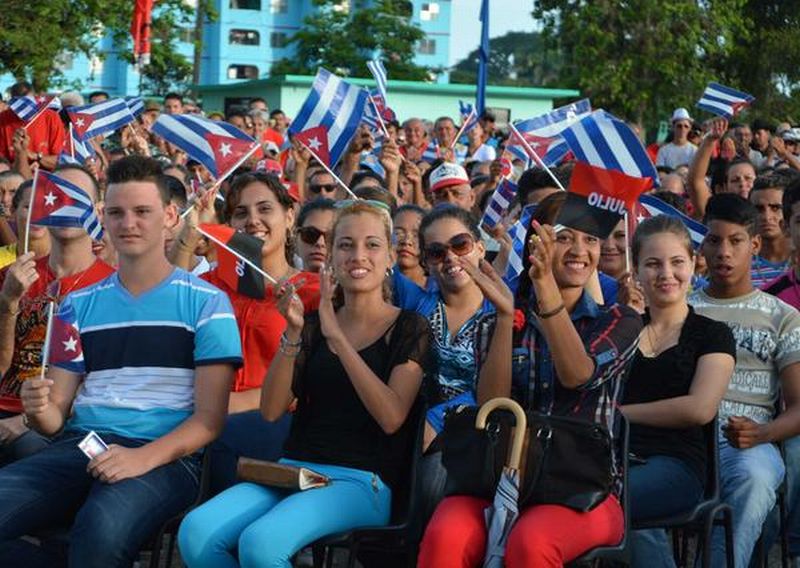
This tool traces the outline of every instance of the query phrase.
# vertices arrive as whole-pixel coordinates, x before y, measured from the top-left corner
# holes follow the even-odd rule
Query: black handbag
[[[530,410],[527,414],[526,439],[521,470],[519,503],[521,508],[536,504],[557,504],[582,512],[591,510],[603,501],[613,489],[614,481],[612,442],[607,428],[603,425],[565,417],[544,415]],[[448,413],[445,421],[442,462],[448,473],[445,495],[463,494],[492,499],[505,463],[514,426],[514,418],[511,412],[496,410],[491,413],[485,430],[476,429],[475,422],[479,407],[460,407]]]

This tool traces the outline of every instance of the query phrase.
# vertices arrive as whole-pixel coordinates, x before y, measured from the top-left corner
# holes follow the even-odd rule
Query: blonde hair
[[[342,220],[351,216],[368,214],[378,218],[382,221],[387,242],[387,254],[391,259],[392,245],[393,223],[389,212],[384,206],[384,204],[377,204],[367,200],[358,200],[337,209],[330,235],[330,243],[328,255],[329,264],[332,258],[337,231]],[[385,301],[390,301],[392,297],[391,278],[384,278],[383,291],[383,296]],[[337,286],[334,295],[333,302],[335,307],[339,307],[344,304],[344,299],[341,287]]]

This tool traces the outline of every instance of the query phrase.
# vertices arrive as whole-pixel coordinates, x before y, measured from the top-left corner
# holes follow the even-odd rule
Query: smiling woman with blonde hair
[[[400,441],[411,433],[407,418],[419,392],[427,357],[429,332],[426,320],[414,312],[397,309],[387,299],[386,284],[393,261],[390,220],[386,210],[363,200],[339,209],[332,231],[328,267],[323,271],[319,312],[303,316],[303,306],[290,284],[284,285],[278,294],[287,326],[262,388],[261,413],[268,420],[278,420],[296,398],[298,403],[282,463],[309,468],[330,478],[328,486],[306,491],[291,492],[249,483],[238,484],[189,514],[180,529],[179,542],[184,560],[190,568],[232,566],[290,566],[290,559],[297,551],[322,536],[362,526],[384,526],[390,519],[391,492],[410,457],[399,449],[407,446]],[[337,309],[334,295],[342,300]]]

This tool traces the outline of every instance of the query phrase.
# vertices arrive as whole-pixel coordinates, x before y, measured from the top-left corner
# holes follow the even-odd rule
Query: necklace
[[[676,328],[678,329],[682,328],[685,321],[685,319],[668,327],[660,337],[656,333],[652,325],[650,323],[643,328],[651,348],[646,352],[640,348],[646,357],[650,358],[658,356],[662,351],[660,348],[665,339],[669,339]]]
[[[71,292],[79,289],[79,286],[82,281],[91,268],[91,266],[80,272],[78,276],[66,290],[62,291],[61,288],[63,280],[74,275],[69,275],[58,278],[53,272],[53,279],[47,287],[47,294],[52,301],[53,301],[58,305],[63,298]]]

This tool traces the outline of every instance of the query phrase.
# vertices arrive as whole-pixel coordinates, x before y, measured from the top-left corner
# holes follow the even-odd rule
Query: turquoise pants
[[[391,491],[375,473],[338,466],[300,462],[283,458],[282,463],[305,466],[329,477],[333,482],[326,487],[304,491],[290,492],[249,483],[239,483],[188,514],[180,526],[178,537],[179,549],[188,568],[290,568],[292,556],[304,547],[324,536],[359,527],[385,525],[389,523],[391,504]]]

